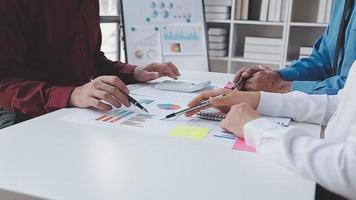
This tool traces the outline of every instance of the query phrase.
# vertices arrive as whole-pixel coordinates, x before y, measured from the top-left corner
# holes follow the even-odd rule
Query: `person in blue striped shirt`
[[[330,23],[325,32],[314,44],[312,55],[307,58],[300,59],[294,62],[286,68],[276,71],[271,70],[267,67],[247,67],[242,69],[236,73],[234,81],[237,82],[243,78],[245,80],[241,86],[244,90],[255,91],[264,91],[269,92],[284,93],[292,91],[301,91],[310,94],[324,94],[333,95],[337,94],[339,90],[343,88],[351,66],[356,57],[356,21],[355,0],[339,0],[334,2],[331,19]]]

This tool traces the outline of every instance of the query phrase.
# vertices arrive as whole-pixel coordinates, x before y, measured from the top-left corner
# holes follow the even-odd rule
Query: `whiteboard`
[[[209,71],[209,61],[207,47],[207,35],[204,11],[204,5],[203,0],[121,0],[121,4],[124,30],[125,52],[128,63],[140,66],[155,62],[173,62],[179,69]]]

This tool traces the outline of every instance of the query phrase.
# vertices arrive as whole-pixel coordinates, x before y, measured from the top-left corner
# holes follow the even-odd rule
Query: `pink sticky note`
[[[224,88],[227,89],[232,89],[232,88],[234,85],[234,83],[230,82],[228,82]]]
[[[244,140],[240,138],[236,138],[235,143],[232,148],[235,150],[243,151],[248,152],[256,152],[256,149],[252,147],[246,145]]]

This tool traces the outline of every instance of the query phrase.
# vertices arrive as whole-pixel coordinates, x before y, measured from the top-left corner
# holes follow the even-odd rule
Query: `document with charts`
[[[181,136],[176,134],[175,136],[180,137],[180,136],[184,137],[188,134],[194,134],[187,137],[197,139],[205,142],[225,145],[228,149],[232,146],[234,142],[233,138],[228,139],[220,137],[215,137],[223,131],[219,127],[217,122],[204,120],[194,117],[189,118],[184,116],[169,120],[161,120],[167,115],[185,108],[190,99],[170,99],[166,98],[164,99],[153,97],[148,97],[133,95],[131,96],[149,110],[148,114],[133,106],[129,108],[124,107],[115,109],[106,113],[94,110],[86,109],[78,109],[73,113],[62,118],[61,120],[93,126],[99,126],[121,130],[126,132],[128,131],[137,132],[145,134],[150,134],[168,136],[173,136],[174,129],[183,131]],[[198,133],[201,137],[194,137],[195,131],[198,131]],[[208,131],[202,133],[203,129]]]

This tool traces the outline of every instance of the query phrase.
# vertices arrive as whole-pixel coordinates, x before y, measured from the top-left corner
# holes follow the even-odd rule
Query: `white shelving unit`
[[[233,73],[245,66],[265,65],[275,69],[282,68],[286,66],[299,57],[299,48],[302,46],[312,46],[319,36],[325,31],[327,24],[322,24],[316,23],[318,10],[319,0],[283,0],[287,2],[285,19],[281,22],[259,21],[253,16],[249,15],[249,20],[235,20],[235,0],[232,0],[231,15],[231,19],[225,20],[213,20],[207,21],[208,28],[226,28],[230,30],[228,56],[226,57],[211,57],[210,60],[212,71]],[[244,42],[246,36],[259,37],[264,37],[283,38],[283,50],[281,53],[281,62],[274,62],[250,59],[243,58]],[[260,10],[261,0],[250,0],[250,11],[254,9]]]

